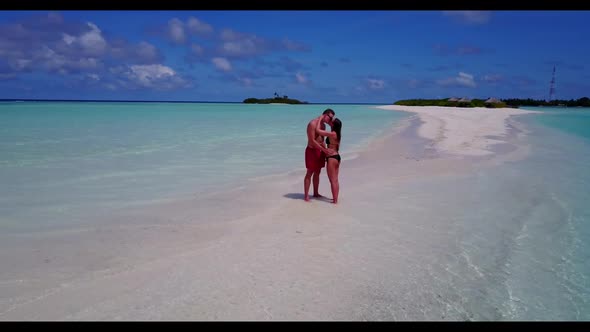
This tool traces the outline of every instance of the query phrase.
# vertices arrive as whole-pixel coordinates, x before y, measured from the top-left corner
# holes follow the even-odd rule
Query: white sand
[[[416,112],[424,123],[420,127],[419,134],[434,141],[434,146],[401,127],[375,142],[355,160],[344,160],[341,169],[341,203],[336,206],[324,200],[302,201],[303,170],[288,175],[254,180],[250,186],[230,192],[119,212],[119,218],[92,228],[58,233],[12,236],[0,235],[0,320],[341,320],[468,319],[470,314],[457,306],[461,291],[445,284],[464,277],[461,272],[439,271],[441,259],[460,257],[453,234],[461,230],[443,212],[448,201],[462,195],[440,195],[437,188],[444,188],[479,167],[488,167],[473,160],[444,157],[440,152],[472,156],[492,153],[487,147],[496,141],[485,137],[509,134],[504,121],[511,114],[525,114],[517,110],[468,110],[388,106],[384,108]],[[329,183],[323,171],[320,191],[329,196]]]
[[[377,107],[381,109],[396,110],[417,113],[424,123],[419,130],[419,134],[423,137],[434,140],[435,148],[440,151],[452,154],[467,155],[485,155],[493,153],[489,150],[491,145],[504,142],[497,139],[489,138],[494,136],[499,137],[506,135],[507,131],[506,121],[509,116],[538,112],[507,108],[490,109],[486,108],[471,108],[439,107],[433,106],[423,107],[388,105]]]

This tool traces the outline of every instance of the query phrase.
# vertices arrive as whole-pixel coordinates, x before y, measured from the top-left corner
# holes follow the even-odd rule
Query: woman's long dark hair
[[[332,127],[332,131],[336,132],[338,140],[339,143],[341,139],[341,134],[342,122],[337,118],[333,120]]]

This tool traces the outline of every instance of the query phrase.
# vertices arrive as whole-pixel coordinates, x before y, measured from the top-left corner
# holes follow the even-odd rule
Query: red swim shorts
[[[307,147],[305,151],[305,164],[307,169],[310,170],[318,170],[324,167],[325,167],[326,156],[321,150],[313,148]]]

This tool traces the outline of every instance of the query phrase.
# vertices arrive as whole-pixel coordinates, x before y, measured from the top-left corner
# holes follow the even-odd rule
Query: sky
[[[0,11],[0,99],[45,99],[221,101],[238,102],[250,97],[269,98],[276,94],[314,103],[391,103],[399,99],[460,97],[479,98],[548,98],[553,67],[556,67],[554,99],[574,99],[590,95],[590,11],[308,11]]]

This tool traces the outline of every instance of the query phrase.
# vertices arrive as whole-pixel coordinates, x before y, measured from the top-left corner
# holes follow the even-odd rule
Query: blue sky
[[[31,11],[2,11],[0,15],[0,98],[154,100],[239,101],[249,97],[269,98],[275,93],[311,102],[335,102],[390,103],[398,99],[459,97],[484,98],[491,97],[508,98],[515,97],[547,98],[553,65],[557,65],[555,98],[566,99],[590,96],[590,11],[235,11],[73,11],[53,12]]]

